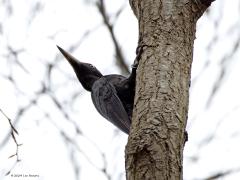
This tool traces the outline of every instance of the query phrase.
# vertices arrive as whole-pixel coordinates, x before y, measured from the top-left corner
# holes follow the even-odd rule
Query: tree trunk
[[[183,176],[182,170],[183,154],[184,145],[186,138],[184,135],[187,119],[189,95],[189,91],[191,67],[193,55],[193,45],[195,37],[196,23],[198,19],[206,9],[208,5],[204,5],[194,0],[130,0],[130,4],[139,22],[139,46],[143,48],[137,72],[137,81],[131,131],[126,148],[126,171],[128,180],[181,180]]]

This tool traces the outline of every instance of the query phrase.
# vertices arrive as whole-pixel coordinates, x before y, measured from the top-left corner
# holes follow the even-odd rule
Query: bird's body
[[[91,92],[92,101],[95,107],[101,115],[112,123],[125,133],[129,134],[134,98],[135,91],[135,87],[136,67],[132,67],[132,72],[128,78],[121,75],[114,74],[108,75],[103,76],[92,64],[84,63],[79,61],[61,48],[57,46],[60,51],[72,66],[78,79],[82,85],[86,90]]]
[[[132,72],[133,74],[127,78],[121,75],[114,74],[112,75],[108,75],[104,76],[107,80],[110,83],[115,87],[117,94],[123,105],[129,117],[133,116],[132,115],[133,105],[135,92],[135,73],[137,72]],[[134,77],[132,77],[133,75]]]
[[[128,115],[127,111],[129,111],[130,110],[125,108],[118,93],[116,84],[112,84],[110,80],[115,80],[109,75],[108,77],[104,76],[99,79],[94,83],[92,88],[91,95],[93,103],[100,114],[107,119],[124,132],[128,134],[129,132],[131,121],[129,116]]]

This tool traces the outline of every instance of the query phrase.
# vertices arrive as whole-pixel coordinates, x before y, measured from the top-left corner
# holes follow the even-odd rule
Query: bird
[[[85,90],[91,92],[92,101],[95,107],[100,114],[118,128],[122,131],[127,134],[130,132],[131,120],[133,108],[135,91],[136,73],[138,63],[137,59],[133,64],[131,74],[127,77],[120,75],[116,74],[104,75],[93,65],[88,63],[82,62],[77,59],[69,53],[57,45],[57,47],[62,54],[69,63],[73,69],[79,81]]]

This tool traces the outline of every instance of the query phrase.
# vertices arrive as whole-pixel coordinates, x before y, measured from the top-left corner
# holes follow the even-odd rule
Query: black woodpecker
[[[133,107],[135,91],[135,85],[136,71],[138,63],[136,59],[132,67],[132,71],[129,77],[125,77],[121,75],[114,74],[108,75],[102,75],[100,71],[97,68],[90,64],[78,61],[77,59],[61,48],[61,47],[57,46],[57,47],[70,64],[75,72],[78,79],[82,85],[84,89],[91,92],[91,95],[93,103],[98,112],[105,118],[121,130],[127,134],[129,134],[130,127],[131,123],[131,119]]]

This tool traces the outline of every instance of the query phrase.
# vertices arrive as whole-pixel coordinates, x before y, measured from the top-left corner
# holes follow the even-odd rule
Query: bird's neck
[[[102,78],[94,75],[85,75],[83,76],[78,76],[78,78],[80,82],[84,88],[85,89],[90,92],[91,92],[92,87],[95,82],[99,79]]]

